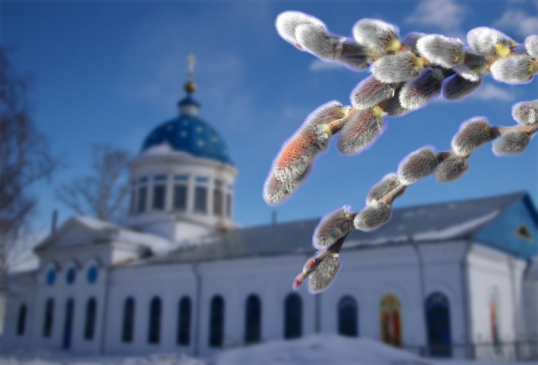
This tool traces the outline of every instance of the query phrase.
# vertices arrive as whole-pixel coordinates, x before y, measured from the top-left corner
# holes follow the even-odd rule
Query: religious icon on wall
[[[398,297],[392,294],[386,294],[381,300],[380,316],[381,336],[381,342],[397,347],[402,347],[401,322],[401,314],[400,303]]]

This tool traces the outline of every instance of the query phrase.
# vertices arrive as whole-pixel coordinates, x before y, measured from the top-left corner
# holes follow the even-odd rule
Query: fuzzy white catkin
[[[476,117],[462,123],[459,130],[453,138],[451,143],[452,149],[457,155],[468,156],[475,150],[484,144],[493,140],[496,136],[495,131],[487,121],[486,117]]]
[[[343,43],[346,38],[338,37],[328,33],[325,28],[318,25],[306,24],[301,24],[296,29],[295,35],[298,43],[307,51],[324,60],[331,61],[340,56],[342,52]]]
[[[391,214],[391,206],[387,204],[378,201],[374,201],[366,207],[355,216],[354,223],[355,228],[362,231],[370,231],[375,229],[386,223],[390,220]]]
[[[524,43],[527,54],[534,58],[538,58],[538,35],[531,35],[526,38]]]
[[[501,45],[508,47],[515,43],[512,39],[503,33],[494,29],[486,27],[478,27],[470,30],[467,34],[467,42],[471,48],[480,54],[486,56],[492,56],[496,54],[497,50],[495,45]]]
[[[434,151],[430,147],[425,147],[410,154],[401,161],[398,170],[398,176],[403,185],[408,185],[425,178],[431,174],[435,169],[438,163],[437,157]]]
[[[504,155],[517,154],[523,152],[526,148],[530,142],[530,134],[523,131],[514,130],[506,133],[496,140],[493,146],[493,151],[495,155]]]
[[[433,64],[439,65],[446,68],[450,68],[464,61],[464,53],[463,44],[459,39],[446,37],[446,36],[436,34],[432,34],[420,38],[417,42],[417,48],[420,54],[430,61]]]
[[[318,249],[323,249],[329,246],[348,234],[353,230],[353,217],[350,211],[350,206],[344,206],[344,207],[334,211],[324,216],[314,231],[313,240],[313,246]]]
[[[486,74],[489,72],[487,60],[481,55],[475,54],[471,52],[466,52],[465,59],[462,63],[456,65],[451,69],[460,75],[464,78],[477,83],[481,76]]]
[[[406,34],[401,41],[402,44],[406,46],[412,51],[416,53],[418,53],[417,43],[419,39],[427,35],[424,33],[416,32],[412,32],[407,34]]]
[[[396,90],[394,96],[390,98],[379,103],[379,107],[389,116],[396,117],[403,116],[411,111],[402,106],[400,101],[399,94],[400,96],[401,87]]]
[[[370,109],[358,111],[344,126],[341,131],[338,141],[338,150],[343,154],[352,154],[360,152],[375,142],[377,138],[381,135],[385,128],[385,122]]]
[[[372,187],[366,199],[366,204],[371,205],[373,201],[377,201],[381,199],[391,191],[395,188],[399,186],[401,183],[397,175],[393,173],[391,173],[382,178],[377,184]],[[403,189],[398,196],[404,193]]]
[[[372,65],[371,70],[375,77],[379,80],[386,83],[391,83],[404,82],[412,79],[418,76],[419,72],[423,67],[417,62],[417,58],[410,50],[393,55],[388,55],[375,61]]]
[[[278,179],[272,171],[269,176],[268,176],[264,185],[264,194],[263,192],[264,199],[268,204],[273,205],[281,203],[291,196],[296,190],[306,179],[309,173],[311,168],[309,166],[304,172],[304,173],[296,178],[288,180],[282,180]]]
[[[398,33],[399,31],[397,27],[391,24],[375,19],[370,19],[366,18],[358,21],[353,27],[353,36],[358,43],[371,50],[378,55],[386,54],[387,49],[392,41],[398,38]]]
[[[458,155],[452,152],[450,152],[448,157],[441,161],[437,166],[434,172],[434,175],[438,182],[448,182],[456,180],[462,176],[469,168],[468,161],[466,157]]]
[[[535,71],[530,57],[526,55],[513,55],[508,57],[502,58],[494,62],[491,67],[491,72],[494,79],[507,83],[514,84],[518,84],[530,82]]]
[[[309,115],[306,119],[304,125],[324,125],[334,121],[343,117],[345,113],[344,111],[344,107],[339,101],[333,100],[322,105],[317,108],[312,112]]]
[[[341,267],[339,256],[337,253],[330,253],[326,256],[325,256],[321,262],[314,271],[309,277],[309,293],[318,293],[328,288],[335,278],[339,271]]]
[[[364,47],[354,40],[350,38],[346,38],[342,45],[342,52],[340,56],[336,58],[339,63],[352,70],[361,71],[369,67],[372,61],[369,55],[365,52]]]
[[[538,99],[533,101],[526,101],[515,104],[512,108],[512,115],[515,120],[520,123],[527,124],[533,124],[538,122]]]
[[[275,24],[278,33],[283,39],[292,44],[297,46],[297,40],[295,34],[296,29],[299,25],[304,24],[311,24],[320,26],[326,28],[323,22],[316,18],[312,16],[296,11],[287,11],[278,15]]]
[[[471,81],[465,78],[458,74],[456,74],[445,80],[442,87],[442,93],[444,98],[448,100],[460,100],[471,94],[479,88],[482,84],[482,80],[481,76],[477,81]]]
[[[436,67],[427,67],[426,69],[422,70],[418,77],[405,83],[400,92],[400,102],[403,107],[409,110],[416,110],[426,105],[430,101],[440,94],[444,77],[442,70]]]
[[[372,75],[371,75],[360,82],[353,90],[350,97],[352,105],[360,109],[365,109],[373,107],[377,105],[382,101],[394,96],[395,92],[395,88],[394,84],[381,82]]]

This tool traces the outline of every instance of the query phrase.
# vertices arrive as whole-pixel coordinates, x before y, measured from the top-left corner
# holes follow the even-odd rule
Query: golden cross
[[[195,66],[196,62],[195,56],[192,54],[190,54],[187,59],[188,61],[189,79],[191,81],[193,81],[194,73]]]

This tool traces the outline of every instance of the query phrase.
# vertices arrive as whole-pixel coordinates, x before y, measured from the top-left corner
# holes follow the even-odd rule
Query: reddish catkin
[[[307,126],[303,128],[290,139],[284,146],[276,160],[274,166],[275,175],[282,181],[295,179],[303,174],[310,166],[317,154],[325,150],[328,146],[328,142],[331,135],[330,129],[325,126],[313,125],[315,126]]]

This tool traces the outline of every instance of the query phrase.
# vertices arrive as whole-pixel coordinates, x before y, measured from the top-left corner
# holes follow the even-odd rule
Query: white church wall
[[[35,273],[27,273],[23,274],[17,274],[10,277],[9,283],[6,295],[5,325],[1,344],[3,350],[17,352],[22,352],[34,349],[32,331],[32,326],[36,310],[35,293],[33,290],[29,290],[33,285],[35,278]],[[20,311],[23,304],[26,308],[26,314],[22,333],[19,333],[19,321]]]
[[[208,346],[209,330],[209,313],[211,300],[216,295],[221,295],[225,301],[224,348],[244,346],[245,314],[245,301],[250,294],[258,294],[261,300],[262,312],[262,341],[284,339],[284,303],[287,296],[293,292],[291,286],[293,279],[297,274],[297,268],[301,268],[308,255],[292,255],[263,258],[251,258],[240,260],[227,260],[201,264],[200,268],[203,276],[203,283],[202,287],[200,333],[199,340],[201,353],[209,355],[222,350]],[[302,336],[306,336],[315,332],[315,320],[314,297],[302,290],[296,293],[302,298]]]
[[[514,259],[498,251],[474,244],[469,257],[469,281],[471,296],[471,311],[473,338],[476,345],[476,356],[481,359],[515,359],[515,348],[511,346],[495,346],[492,327],[492,302],[495,302],[496,324],[499,342],[512,342],[516,340],[518,329],[516,325],[517,321],[516,312],[520,308],[521,298],[515,297],[522,294],[517,288],[520,283],[515,283],[513,269],[517,270],[516,278],[521,278],[524,265],[520,264],[516,265],[511,269],[510,261]]]
[[[110,285],[107,316],[110,320],[106,323],[106,353],[113,354],[144,354],[162,351],[183,351],[192,355],[193,333],[191,329],[191,340],[189,346],[179,346],[176,341],[177,337],[178,303],[183,296],[188,296],[192,302],[192,314],[191,327],[194,327],[194,317],[198,307],[194,301],[196,292],[195,283],[195,278],[191,265],[177,265],[134,265],[129,267],[113,270]],[[150,302],[154,296],[162,299],[162,312],[161,335],[159,344],[148,344],[148,331]],[[125,300],[131,296],[135,302],[135,317],[133,342],[122,342],[122,336]]]

